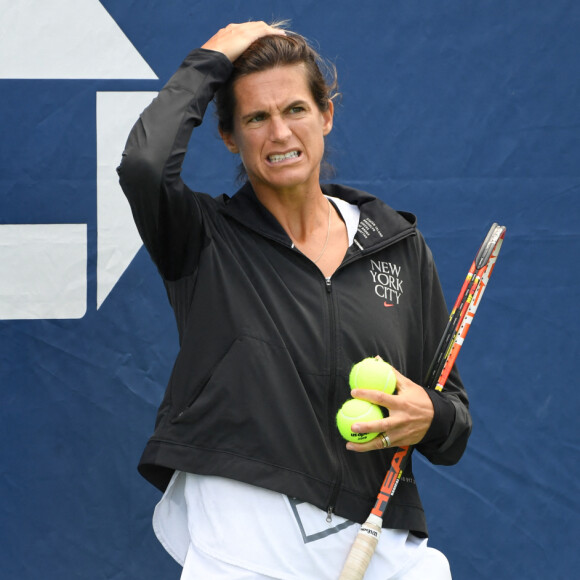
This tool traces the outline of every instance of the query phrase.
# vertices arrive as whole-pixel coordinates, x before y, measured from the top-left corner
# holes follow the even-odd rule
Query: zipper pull
[[[334,507],[330,506],[327,511],[327,515],[326,520],[327,523],[331,523],[332,522],[332,518],[333,508]]]
[[[326,278],[326,287],[327,293],[331,293],[332,291],[332,283],[331,278]]]

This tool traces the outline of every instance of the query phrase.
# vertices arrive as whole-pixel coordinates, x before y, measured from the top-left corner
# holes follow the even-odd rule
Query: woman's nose
[[[271,119],[271,125],[270,129],[271,135],[271,139],[274,141],[283,141],[287,139],[292,133],[288,124],[284,118],[277,116],[273,116]]]

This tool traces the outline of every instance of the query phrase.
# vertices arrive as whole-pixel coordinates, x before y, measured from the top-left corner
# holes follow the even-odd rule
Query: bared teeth
[[[290,152],[283,154],[276,154],[270,155],[268,158],[270,162],[276,163],[287,159],[299,157],[299,153],[296,151],[290,151]]]

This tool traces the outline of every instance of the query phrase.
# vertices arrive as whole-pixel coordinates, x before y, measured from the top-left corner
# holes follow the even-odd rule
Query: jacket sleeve
[[[449,465],[457,463],[465,450],[472,427],[472,420],[469,411],[469,401],[456,366],[454,366],[442,392],[427,390],[433,404],[435,413],[431,426],[424,438],[416,447],[431,463]],[[448,313],[436,268],[430,251],[420,236],[418,237],[423,243],[423,293],[424,347],[423,377],[427,374],[428,369],[448,320]]]
[[[232,65],[224,54],[203,49],[196,49],[188,55],[178,70],[142,114],[130,132],[118,171],[121,186],[130,204],[137,227],[144,243],[161,274],[167,279],[173,279],[191,273],[193,260],[201,242],[201,215],[197,198],[184,184],[181,177],[182,164],[193,129],[201,124],[204,113],[216,90],[230,75]]]

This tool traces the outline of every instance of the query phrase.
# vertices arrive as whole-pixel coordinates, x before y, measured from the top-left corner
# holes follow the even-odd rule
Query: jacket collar
[[[362,252],[373,251],[378,247],[391,243],[409,235],[414,235],[416,231],[416,217],[410,213],[396,211],[376,197],[366,192],[338,184],[321,184],[322,189],[325,195],[340,198],[350,203],[358,206],[361,212],[358,230],[355,239],[355,244]],[[261,235],[288,246],[292,245],[291,240],[274,216],[260,203],[250,184],[246,183],[232,198],[225,197],[221,212],[226,215]]]

